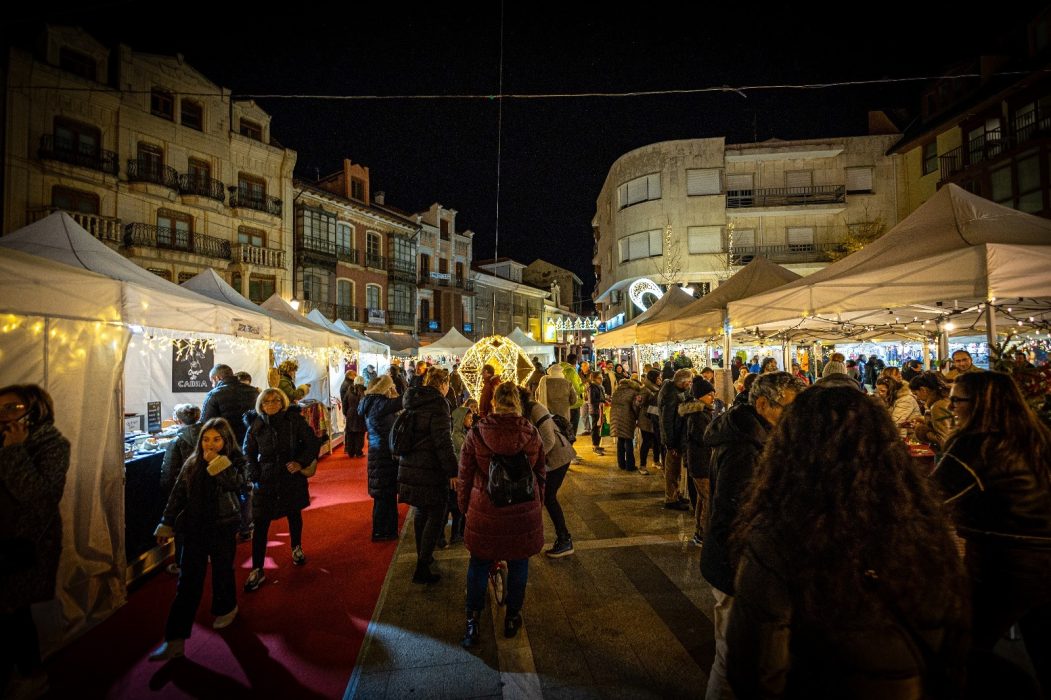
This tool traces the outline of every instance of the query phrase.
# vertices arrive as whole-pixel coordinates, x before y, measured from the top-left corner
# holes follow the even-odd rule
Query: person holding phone
[[[31,604],[54,598],[62,541],[62,522],[59,509],[70,460],[70,444],[55,427],[53,403],[48,393],[37,385],[12,385],[0,389],[0,429],[3,435],[0,448],[0,558],[0,689],[6,689],[10,697],[35,697],[47,691],[48,681],[43,671],[37,630],[30,609]]]
[[[243,484],[244,461],[229,423],[222,417],[204,422],[194,453],[183,465],[155,533],[159,545],[163,544],[178,531],[182,535],[183,545],[177,591],[165,628],[165,642],[150,654],[150,661],[164,661],[183,656],[185,640],[189,638],[202,595],[209,558],[212,568],[214,629],[223,629],[233,622],[238,612],[234,571],[237,527],[240,521],[240,490]]]

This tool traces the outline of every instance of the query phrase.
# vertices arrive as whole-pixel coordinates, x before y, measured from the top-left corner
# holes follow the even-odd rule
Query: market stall
[[[433,343],[420,347],[418,351],[419,358],[439,364],[451,370],[454,364],[459,363],[473,343],[453,327],[441,338]]]
[[[512,333],[507,338],[517,344],[527,356],[531,359],[535,356],[539,358],[542,366],[545,368],[557,360],[557,345],[548,343],[541,342],[531,337],[521,330],[521,328],[516,326]]]

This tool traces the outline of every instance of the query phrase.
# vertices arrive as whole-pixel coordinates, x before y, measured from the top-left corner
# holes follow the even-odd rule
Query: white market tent
[[[530,359],[534,356],[540,357],[541,364],[545,367],[556,360],[556,345],[541,342],[527,335],[521,328],[516,326],[512,332],[507,338],[517,344]]]
[[[639,344],[638,333],[640,326],[647,323],[658,322],[675,315],[680,310],[689,304],[695,301],[694,297],[677,285],[673,285],[651,306],[645,311],[627,323],[605,333],[597,334],[594,338],[594,348],[599,349],[628,348]]]
[[[1014,302],[1014,313],[1051,319],[1051,221],[998,205],[949,184],[884,235],[861,250],[809,276],[769,292],[729,303],[729,315],[734,327],[810,332],[814,336],[814,329],[843,328],[844,322],[871,329],[904,328],[910,321],[917,330],[925,319],[931,329],[938,318],[956,312],[962,325],[976,322],[981,312],[989,319],[988,301]],[[997,313],[993,314],[1012,325],[1016,322]]]
[[[640,344],[652,344],[685,340],[704,339],[712,340],[723,335],[727,305],[731,302],[780,287],[793,281],[800,279],[799,275],[762,257],[756,257],[710,293],[688,304],[662,319],[655,319],[646,323],[640,323],[636,332],[637,340]]]
[[[71,443],[70,466],[60,507],[63,529],[63,553],[59,566],[55,599],[33,607],[43,650],[53,649],[106,618],[126,601],[123,505],[123,433],[121,383],[130,332],[122,321],[127,283],[14,250],[0,251],[0,314],[4,314],[0,348],[0,384],[38,384],[55,398],[55,426]],[[114,410],[100,410],[100,406],[114,406]]]
[[[434,359],[447,356],[453,356],[462,357],[474,343],[463,335],[456,329],[452,327],[443,337],[431,344],[419,347],[419,358],[424,359]]]
[[[372,343],[372,349],[362,349],[359,353],[357,371],[361,374],[366,366],[373,365],[380,374],[385,373],[389,367],[392,350],[388,345],[363,333],[350,328],[342,319],[338,319],[332,324],[337,328],[345,332],[348,331],[359,334]]]
[[[373,330],[365,330],[364,334],[368,337],[384,344],[389,347],[391,356],[396,356],[402,358],[411,358],[416,356],[419,346],[418,342],[409,334],[398,332],[389,332]]]

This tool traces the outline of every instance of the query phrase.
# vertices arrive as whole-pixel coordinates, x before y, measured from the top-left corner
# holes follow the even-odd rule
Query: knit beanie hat
[[[847,370],[844,362],[831,361],[826,364],[822,374],[822,377],[828,376],[832,374],[842,374],[847,375]]]
[[[693,379],[692,386],[692,393],[694,398],[700,398],[716,391],[714,386],[708,381],[703,378],[698,376]]]

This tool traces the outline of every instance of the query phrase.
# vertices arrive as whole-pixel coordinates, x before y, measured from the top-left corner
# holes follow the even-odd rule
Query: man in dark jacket
[[[409,388],[413,388],[422,386],[423,378],[428,368],[427,362],[423,360],[416,362],[415,371],[408,384]]]
[[[715,600],[714,617],[716,655],[709,677],[706,697],[731,697],[726,674],[726,630],[733,602],[736,561],[731,557],[729,542],[733,524],[765,443],[784,410],[806,386],[801,380],[786,372],[775,372],[758,376],[752,386],[747,404],[736,405],[714,420],[706,432],[704,442],[712,451],[710,467],[710,499],[700,566],[702,575],[711,585]]]
[[[229,423],[238,441],[239,446],[243,444],[247,428],[243,422],[244,413],[254,409],[258,393],[253,387],[241,383],[236,377],[231,367],[219,363],[212,368],[209,375],[213,388],[206,396],[203,403],[200,422],[203,423],[213,418],[222,417]]]
[[[681,369],[674,372],[671,380],[664,383],[661,387],[657,400],[659,411],[662,440],[667,450],[664,463],[666,492],[664,506],[668,509],[685,511],[690,509],[689,500],[683,498],[680,485],[683,448],[683,440],[685,433],[686,419],[678,413],[678,406],[688,399],[686,391],[692,380],[693,375],[690,369]]]

